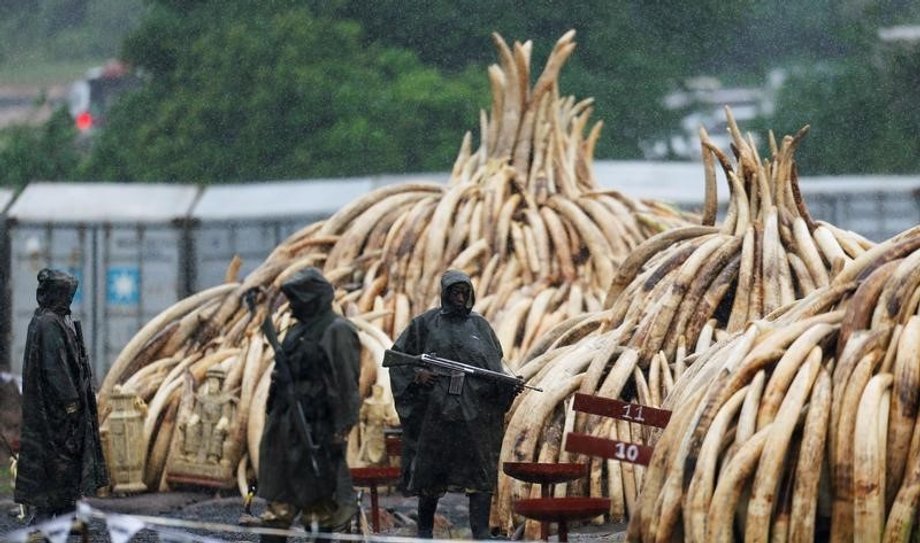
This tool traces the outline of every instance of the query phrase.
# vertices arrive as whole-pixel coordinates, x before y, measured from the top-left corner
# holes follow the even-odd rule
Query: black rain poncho
[[[390,367],[391,384],[397,409],[403,429],[401,490],[411,494],[437,495],[446,492],[492,492],[495,486],[504,427],[504,416],[514,396],[514,387],[475,377],[465,377],[460,395],[449,394],[450,377],[440,375],[430,387],[415,382],[417,369],[410,367]],[[494,371],[503,371],[501,345],[490,325],[482,316],[471,310],[475,300],[470,279],[465,273],[450,269],[441,278],[441,307],[430,310],[414,318],[393,345],[392,350],[412,355],[432,354]],[[447,300],[448,287],[458,283],[469,285],[471,294],[465,307],[453,307]]]
[[[312,470],[309,451],[297,431],[294,412],[281,387],[277,370],[273,373],[269,393],[266,422],[261,440],[258,485],[258,495],[266,500],[291,504],[298,508],[327,507],[332,500],[343,510],[354,509],[354,491],[344,453],[344,443],[333,442],[335,434],[342,435],[357,422],[360,403],[358,384],[360,369],[360,344],[354,327],[344,318],[334,313],[331,305],[334,295],[333,287],[316,268],[309,268],[296,274],[281,286],[290,303],[291,310],[297,321],[289,330],[282,343],[282,350],[290,365],[296,395],[303,406],[315,443],[320,447],[316,454],[319,476]]]
[[[73,276],[60,271],[45,269],[38,274],[37,308],[28,327],[23,364],[23,391],[21,445],[14,499],[18,503],[54,511],[70,508],[81,497],[95,494],[98,488],[107,485],[108,481],[98,428],[97,408],[90,367],[70,314],[70,306],[79,283]]]

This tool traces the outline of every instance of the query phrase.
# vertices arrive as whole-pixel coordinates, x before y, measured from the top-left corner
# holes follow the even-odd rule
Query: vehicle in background
[[[785,71],[777,69],[769,72],[765,82],[759,86],[724,86],[718,78],[704,76],[689,78],[682,83],[681,87],[664,97],[663,106],[666,110],[679,112],[681,116],[680,126],[663,137],[640,143],[644,158],[648,160],[688,160],[697,161],[701,159],[701,150],[699,142],[699,128],[704,127],[715,144],[722,149],[727,149],[731,143],[731,136],[727,129],[724,107],[729,107],[737,123],[742,126],[749,126],[755,122],[768,120],[774,113],[776,95],[786,78]],[[761,143],[756,133],[752,135],[756,144]]]
[[[141,80],[137,73],[126,64],[117,60],[113,60],[100,67],[95,67],[88,70],[85,77],[72,84],[68,96],[68,110],[75,123],[76,127],[80,133],[89,135],[96,129],[105,125],[106,114],[117,99],[122,93],[138,88],[141,84]]]

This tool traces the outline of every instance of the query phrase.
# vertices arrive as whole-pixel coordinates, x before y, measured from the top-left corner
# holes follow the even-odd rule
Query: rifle
[[[268,313],[262,323],[261,327],[262,331],[275,354],[275,368],[278,372],[278,384],[282,386],[280,390],[293,409],[295,418],[295,426],[302,441],[307,446],[312,470],[317,477],[321,474],[316,458],[316,453],[320,448],[314,441],[310,425],[306,418],[302,404],[297,398],[294,388],[293,378],[289,364],[283,352],[276,332],[271,321],[270,313]],[[245,295],[245,301],[250,312],[255,314],[255,290],[250,290]]]
[[[82,361],[88,361],[88,356],[86,350],[81,321],[77,320],[73,320],[74,329],[79,351]]]
[[[481,377],[492,381],[542,392],[541,388],[526,384],[522,378],[504,373],[482,368],[440,357],[433,354],[410,355],[387,349],[384,354],[383,367],[417,366],[425,367],[432,370],[439,374],[447,375],[451,377],[450,393],[459,395],[462,378],[466,375]]]
[[[244,512],[249,515],[252,515],[251,509],[251,505],[257,491],[257,484],[255,480],[250,480],[248,483],[247,492],[244,498]]]

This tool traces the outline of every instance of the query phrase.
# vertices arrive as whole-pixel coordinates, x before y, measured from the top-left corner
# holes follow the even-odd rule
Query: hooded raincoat
[[[401,489],[410,494],[435,495],[447,492],[492,492],[495,487],[504,426],[504,415],[514,397],[514,387],[477,377],[465,377],[459,394],[451,393],[449,376],[439,376],[430,387],[416,382],[417,369],[410,367],[390,367],[391,384],[398,413],[403,427]],[[441,307],[430,310],[414,318],[396,341],[392,350],[412,355],[431,354],[494,371],[503,371],[501,345],[493,330],[484,317],[472,311],[475,299],[470,278],[462,271],[448,270],[441,278]],[[459,283],[468,285],[471,293],[464,308],[451,305],[447,298],[448,288]]]
[[[20,457],[14,495],[15,502],[54,512],[71,508],[78,498],[96,493],[97,489],[109,484],[99,434],[96,400],[92,382],[93,378],[82,341],[71,318],[70,306],[79,283],[72,275],[57,270],[43,269],[38,275],[37,308],[28,327],[23,364],[23,395]]]
[[[269,501],[288,504],[300,509],[354,511],[354,492],[345,456],[343,435],[358,421],[360,403],[358,385],[360,369],[360,346],[356,330],[347,320],[334,312],[331,305],[334,297],[333,287],[316,268],[309,268],[296,274],[282,285],[281,289],[289,301],[292,313],[297,321],[288,331],[281,346],[291,371],[294,395],[302,406],[317,450],[311,451],[297,431],[296,413],[286,394],[277,369],[273,372],[269,393],[266,422],[260,445],[258,495]],[[312,469],[311,455],[316,459],[319,474]]]

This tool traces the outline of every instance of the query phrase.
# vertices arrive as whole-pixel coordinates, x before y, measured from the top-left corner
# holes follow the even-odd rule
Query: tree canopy
[[[752,128],[771,128],[784,135],[810,123],[813,132],[798,154],[807,174],[855,172],[907,172],[920,170],[920,122],[911,101],[917,90],[920,47],[880,48],[878,27],[916,21],[920,8],[912,3],[817,0],[809,4],[711,0],[688,3],[626,0],[540,1],[408,0],[274,0],[259,2],[240,0],[0,0],[0,62],[17,47],[46,43],[45,53],[78,56],[101,52],[116,27],[132,28],[122,46],[122,57],[141,70],[147,85],[119,101],[89,146],[53,125],[0,132],[0,167],[8,184],[56,175],[63,179],[199,182],[203,183],[449,169],[465,131],[478,131],[480,109],[489,106],[486,66],[497,61],[490,34],[497,31],[507,42],[533,40],[534,67],[541,67],[550,48],[566,30],[576,29],[578,47],[562,73],[562,94],[594,99],[595,119],[606,124],[595,152],[599,159],[641,159],[641,145],[679,129],[679,113],[663,107],[663,97],[689,75],[716,75],[728,84],[761,85],[768,70],[782,67],[791,73],[778,98],[775,116]]]
[[[110,114],[108,126],[100,135],[85,174],[101,178],[208,182],[300,177],[339,176],[376,172],[443,170],[450,167],[465,128],[471,126],[486,101],[486,81],[467,71],[447,77],[424,65],[408,50],[361,44],[361,29],[356,23],[315,16],[304,7],[265,9],[242,14],[227,10],[217,13],[208,2],[185,14],[163,5],[126,44],[125,59],[149,71],[149,84],[120,103]]]

